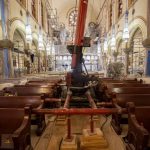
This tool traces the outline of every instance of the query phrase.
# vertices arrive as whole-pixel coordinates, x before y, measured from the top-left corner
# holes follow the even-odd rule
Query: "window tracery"
[[[69,25],[72,26],[76,26],[77,20],[77,12],[78,14],[77,10],[74,10],[70,12],[69,17]]]
[[[110,28],[112,25],[112,18],[113,20],[112,16],[113,18],[112,9],[112,2],[110,5],[110,11],[109,20],[110,18],[109,23]]]

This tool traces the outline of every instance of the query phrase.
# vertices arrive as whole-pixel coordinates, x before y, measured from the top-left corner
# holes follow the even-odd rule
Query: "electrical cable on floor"
[[[61,140],[59,144],[59,150],[61,149],[61,146],[63,139],[62,137]]]
[[[106,116],[107,115],[103,115],[103,117],[105,117],[105,120],[101,126],[100,129],[103,130],[103,128],[107,122],[108,121],[108,117],[111,115]]]

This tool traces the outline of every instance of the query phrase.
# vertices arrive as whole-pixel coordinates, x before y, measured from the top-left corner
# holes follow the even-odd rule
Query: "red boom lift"
[[[71,64],[72,72],[67,74],[67,82],[68,86],[75,87],[83,87],[87,85],[89,80],[91,80],[88,75],[88,73],[86,69],[86,67],[84,63],[83,55],[82,50],[86,42],[86,47],[87,47],[87,43],[90,43],[90,41],[88,37],[84,38],[84,32],[86,20],[87,10],[88,4],[88,0],[80,0],[78,13],[77,22],[76,32],[75,37],[75,41],[74,45],[69,45],[67,46],[69,51],[72,55],[72,62]],[[84,66],[86,71],[86,75],[83,71],[82,66]],[[89,45],[91,44],[88,44]]]

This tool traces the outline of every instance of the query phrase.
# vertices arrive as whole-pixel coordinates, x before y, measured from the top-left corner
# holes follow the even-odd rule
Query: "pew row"
[[[33,86],[16,86],[12,87],[9,87],[4,89],[4,92],[12,95],[23,96],[41,96],[42,99],[49,98],[49,97],[53,97],[54,93],[52,88],[51,87],[47,87]]]
[[[31,150],[32,148],[31,144],[30,129],[30,118],[31,118],[30,114],[30,110],[27,106],[25,109],[7,108],[0,108],[0,149],[6,150],[10,149],[15,150]]]
[[[40,99],[42,98],[39,96],[0,96],[0,108],[23,108],[27,106],[30,106],[32,110],[33,109],[40,109],[44,107],[44,101]],[[31,122],[32,123],[30,124],[37,125],[37,128],[36,133],[38,136],[41,135],[45,128],[46,127],[45,116],[44,114],[33,114],[32,112]]]
[[[109,87],[110,88],[114,88],[115,86],[118,87],[125,87],[123,86],[132,87],[130,86],[134,87],[138,86],[136,87],[142,87],[144,86],[143,83],[142,81],[139,81],[135,79],[136,80],[114,80],[110,79],[108,80],[104,80],[100,81],[96,89],[97,97],[103,100],[100,101],[107,101],[110,99],[108,98],[107,98],[106,94],[105,94]],[[145,86],[149,86],[147,85],[146,85]]]
[[[113,102],[113,107],[118,109],[120,110],[120,114],[115,113],[115,114],[112,115],[112,119],[111,123],[113,127],[118,134],[121,134],[122,131],[121,124],[127,124],[128,122],[127,120],[128,116],[124,114],[122,114],[122,109],[125,108],[126,108],[126,104],[129,102],[134,102],[137,107],[144,106],[150,106],[150,94],[118,94],[117,93],[116,98],[113,99],[112,104]]]
[[[111,100],[116,97],[117,94],[150,94],[150,87],[114,87],[116,88],[111,88],[107,90],[105,94],[106,94],[107,100]]]
[[[150,129],[150,106],[136,107],[135,108],[134,103],[128,103],[128,125],[129,123],[127,138],[126,136],[127,141],[126,142],[126,146],[127,150],[146,150],[150,149],[150,135],[149,137]]]

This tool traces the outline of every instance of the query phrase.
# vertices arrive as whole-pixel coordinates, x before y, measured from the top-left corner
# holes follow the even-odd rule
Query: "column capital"
[[[13,48],[14,46],[14,44],[11,40],[7,39],[3,39],[5,40],[0,40],[0,47],[1,49],[8,48]]]

